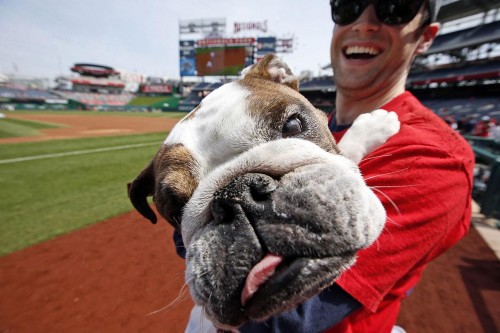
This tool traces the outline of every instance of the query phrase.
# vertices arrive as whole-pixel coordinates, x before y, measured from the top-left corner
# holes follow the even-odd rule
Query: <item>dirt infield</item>
[[[185,263],[175,254],[172,238],[172,228],[162,221],[153,226],[135,212],[130,212],[81,230],[0,258],[0,333],[89,332],[183,332],[192,303],[187,294],[179,293],[184,283],[183,271]],[[399,322],[409,333],[483,333],[500,332],[500,262],[473,227],[468,236],[448,252],[429,265],[420,284],[403,304]],[[46,116],[31,115],[22,118],[67,124],[72,127],[47,131],[50,138],[62,138],[72,134],[82,137],[99,134],[136,133],[168,130],[176,120],[153,118],[86,116],[84,120],[74,116],[56,119]],[[95,118],[95,127],[89,127],[87,117]],[[124,118],[122,126],[116,118]]]
[[[0,259],[0,332],[24,332],[28,333],[67,332],[181,332],[187,320],[188,312],[192,305],[186,294],[181,296],[182,301],[175,301],[172,306],[155,314],[147,315],[166,306],[177,298],[184,282],[183,271],[183,262],[175,253],[171,235],[173,230],[165,223],[151,224],[134,213],[128,213],[73,233],[29,248]]]
[[[0,139],[0,143],[11,143],[37,141],[55,139],[63,139],[83,137],[135,134],[153,132],[166,132],[174,126],[178,119],[151,117],[103,115],[78,115],[70,114],[66,115],[61,113],[53,114],[20,114],[9,114],[8,117],[13,118],[61,124],[66,127],[47,129],[39,131],[44,134],[40,136],[9,138]]]
[[[424,273],[422,281],[418,284],[413,292],[403,303],[402,310],[398,322],[403,327],[410,333],[481,333],[479,332],[494,333],[500,332],[500,262],[493,252],[478,233],[475,228],[471,228],[469,234],[449,251],[430,264]]]

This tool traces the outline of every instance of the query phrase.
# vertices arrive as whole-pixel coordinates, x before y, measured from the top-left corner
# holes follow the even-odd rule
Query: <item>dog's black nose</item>
[[[278,181],[265,174],[249,173],[236,178],[227,185],[217,191],[214,195],[214,200],[212,206],[212,212],[216,223],[230,223],[240,214],[244,214],[251,222],[256,217],[261,217],[272,210],[271,195],[277,187]]]

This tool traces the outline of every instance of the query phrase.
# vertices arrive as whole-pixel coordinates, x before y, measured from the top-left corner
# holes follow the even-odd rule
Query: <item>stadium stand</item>
[[[77,63],[70,70],[80,75],[76,77],[61,77],[57,79],[58,85],[52,92],[64,98],[80,103],[84,109],[94,110],[101,109],[111,109],[124,106],[130,102],[135,95],[124,90],[126,84],[117,76],[120,74],[111,67],[93,64]]]
[[[31,89],[25,89],[17,87],[0,86],[0,109],[13,109],[17,108],[44,109],[49,107],[57,109],[60,108],[64,108],[68,103],[67,99],[61,97],[47,90]]]
[[[450,51],[450,50],[459,49],[467,47],[473,47],[487,43],[496,42],[500,33],[500,21],[494,22],[466,29],[453,32],[443,35],[438,36],[433,43],[427,54],[432,54]]]
[[[99,106],[123,106],[127,104],[135,95],[129,94],[116,94],[96,93],[86,92],[64,91],[56,91],[57,94],[63,97],[68,99],[77,101],[85,105],[89,108]]]
[[[48,80],[36,78],[15,76],[15,77],[2,76],[0,83],[0,109],[4,110],[27,109],[67,109],[113,111],[123,110],[132,111],[178,111],[180,81],[151,77],[144,79],[141,75],[115,70],[111,67],[84,63],[77,63],[70,69],[79,76],[60,76],[55,78],[56,88],[49,89]]]
[[[201,82],[196,84],[192,87],[190,92],[184,99],[180,101],[179,106],[179,111],[190,111],[194,109],[201,101],[201,100],[211,92],[219,87],[224,83],[220,82],[212,82],[214,83],[206,82]]]
[[[442,99],[438,99],[422,100],[423,104],[437,113],[440,116],[444,118],[448,116],[453,116],[457,120],[462,118],[469,117],[472,119],[479,119],[485,116],[488,116],[492,118],[500,118],[500,98],[490,97],[483,98],[464,98]]]
[[[459,0],[443,0],[443,6],[440,11],[439,16],[439,22],[445,23],[457,20],[465,17],[469,17],[474,15],[487,13],[487,12],[498,9],[500,6],[500,0],[490,0],[486,1],[482,0],[469,0],[465,1]]]
[[[500,79],[500,61],[496,61],[487,62],[480,64],[470,64],[466,63],[462,65],[454,67],[435,69],[437,70],[428,70],[418,73],[412,73],[409,77],[409,82],[412,86],[431,83],[432,82],[462,82],[471,80],[486,79]]]

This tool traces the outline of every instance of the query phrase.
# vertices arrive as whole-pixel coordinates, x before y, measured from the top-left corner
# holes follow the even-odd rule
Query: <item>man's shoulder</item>
[[[431,110],[425,106],[415,97],[409,93],[405,93],[402,100],[400,100],[394,111],[398,114],[401,125],[400,132],[387,142],[392,146],[425,147],[436,151],[440,151],[460,159],[473,159],[473,155],[471,147],[464,138]]]

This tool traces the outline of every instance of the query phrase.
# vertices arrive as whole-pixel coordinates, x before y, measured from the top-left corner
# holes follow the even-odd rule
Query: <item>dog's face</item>
[[[204,307],[208,317],[220,328],[236,327],[250,320],[260,320],[293,307],[333,283],[334,279],[354,262],[356,252],[372,243],[381,232],[385,219],[385,211],[377,198],[365,184],[356,165],[340,154],[328,129],[325,115],[314,107],[297,91],[298,85],[287,66],[274,56],[267,56],[247,71],[243,79],[225,85],[209,94],[199,106],[178,123],[150,164],[131,184],[129,192],[132,203],[145,216],[155,222],[156,218],[145,197],[152,195],[159,213],[181,232],[187,249],[186,277],[194,302]]]

